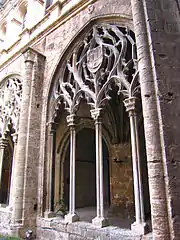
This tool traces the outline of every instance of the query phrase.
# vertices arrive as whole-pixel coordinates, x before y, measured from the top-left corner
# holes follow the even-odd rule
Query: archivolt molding
[[[136,47],[132,32],[127,28],[117,26],[108,24],[100,24],[98,25],[94,25],[92,29],[88,32],[83,41],[82,41],[76,45],[70,57],[63,65],[61,69],[61,73],[55,84],[53,91],[54,97],[53,116],[55,119],[59,106],[62,102],[65,104],[65,108],[69,114],[75,114],[78,109],[81,98],[85,98],[92,109],[101,109],[111,97],[110,98],[110,93],[112,86],[116,86],[119,89],[118,94],[122,93],[125,98],[130,98],[136,95],[139,89],[138,74],[136,51]]]
[[[18,77],[13,77],[13,76],[4,81],[0,86],[0,134],[1,134],[3,138],[9,131],[9,127],[11,124],[15,132],[19,131],[18,130],[19,121],[20,109],[22,93],[22,84]]]

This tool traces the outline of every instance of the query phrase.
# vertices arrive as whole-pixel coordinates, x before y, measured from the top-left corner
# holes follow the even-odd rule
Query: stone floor
[[[116,226],[125,229],[130,229],[131,225],[134,221],[134,219],[133,218],[129,216],[123,217],[122,215],[111,213],[107,207],[105,210],[105,217],[107,217],[108,218],[109,226]],[[82,208],[76,209],[76,212],[80,218],[80,221],[87,222],[91,223],[93,218],[95,218],[96,214],[96,208],[94,207],[84,207],[86,208]]]

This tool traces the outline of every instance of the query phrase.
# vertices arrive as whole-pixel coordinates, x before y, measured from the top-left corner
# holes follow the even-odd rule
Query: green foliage
[[[63,217],[67,214],[67,208],[65,204],[63,199],[60,199],[60,200],[56,202],[56,207],[55,205],[56,213],[61,213]]]
[[[0,235],[0,240],[21,240],[21,238],[16,237],[4,236]]]

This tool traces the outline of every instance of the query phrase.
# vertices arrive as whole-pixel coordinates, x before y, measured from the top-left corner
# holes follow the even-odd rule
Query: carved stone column
[[[12,134],[14,145],[14,150],[13,154],[12,167],[11,175],[10,190],[9,205],[10,210],[12,210],[12,205],[13,203],[12,204],[13,195],[13,191],[14,187],[12,186],[14,186],[13,181],[14,183],[14,173],[15,167],[16,151],[17,147],[18,135],[19,134],[15,133],[13,134]]]
[[[95,124],[96,144],[96,188],[97,208],[97,215],[92,221],[92,223],[98,227],[104,227],[108,225],[108,221],[107,220],[104,216],[104,206],[103,195],[104,197],[103,190],[103,159],[102,140],[102,120],[100,116],[101,112],[101,109],[99,108],[97,109],[91,110],[91,114],[92,118],[95,120]]]
[[[133,173],[134,187],[135,207],[135,213],[136,221],[131,225],[131,229],[136,232],[140,234],[145,234],[147,227],[144,217],[144,208],[143,197],[142,182],[141,178],[140,159],[139,145],[138,130],[137,120],[136,107],[136,103],[137,99],[134,97],[123,100],[126,108],[126,110],[129,114],[130,121],[131,141],[132,153]]]
[[[1,194],[2,180],[3,163],[4,155],[5,151],[5,147],[6,148],[8,144],[8,140],[4,138],[1,138],[0,141],[0,196]]]
[[[48,171],[47,182],[47,191],[46,208],[45,217],[51,217],[55,216],[54,209],[54,173],[55,149],[55,135],[56,131],[55,124],[54,122],[50,122],[49,124],[48,122],[48,147],[47,145],[48,160],[47,173]]]
[[[75,114],[70,114],[72,115],[67,116],[67,121],[68,125],[70,128],[70,179],[69,198],[69,212],[65,217],[65,221],[69,223],[71,223],[79,220],[79,216],[75,213],[75,159],[76,143],[76,139],[75,120]]]
[[[34,51],[33,50],[29,49],[24,53],[25,61],[25,76],[23,80],[22,93],[21,109],[20,113],[19,126],[18,139],[16,153],[16,157],[15,161],[16,161],[14,172],[14,178],[13,182],[14,186],[13,197],[13,210],[12,214],[13,222],[19,224],[23,223],[22,222],[23,201],[24,183],[24,176],[26,153],[26,145],[27,141],[26,140],[28,128],[28,117],[30,98],[31,80],[32,82],[33,67],[35,55]]]

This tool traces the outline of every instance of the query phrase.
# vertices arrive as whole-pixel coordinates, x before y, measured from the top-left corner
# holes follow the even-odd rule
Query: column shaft
[[[103,158],[102,139],[102,120],[100,117],[101,109],[93,109],[95,110],[91,110],[91,115],[94,120],[95,120],[95,124],[96,144],[96,187],[97,211],[97,215],[92,221],[92,223],[98,227],[104,227],[108,225],[108,221],[107,220],[104,216],[104,202],[103,179]]]
[[[2,182],[2,178],[3,164],[4,155],[6,146],[7,146],[7,140],[6,139],[2,139],[1,137],[0,142],[0,192],[1,190]]]
[[[65,217],[65,221],[70,223],[73,222],[78,221],[79,219],[78,215],[75,212],[75,162],[76,144],[76,139],[75,120],[75,116],[76,115],[72,114],[68,116],[67,117],[68,126],[70,127],[70,179],[69,198],[69,212]]]
[[[135,209],[136,221],[137,223],[141,223],[141,215],[140,198],[139,191],[140,185],[139,187],[138,170],[138,158],[137,153],[136,136],[135,131],[134,116],[131,115],[130,118],[131,137],[132,157],[133,167],[133,171],[134,189],[135,205]]]
[[[139,142],[138,127],[137,118],[137,114],[135,114],[134,117],[134,124],[136,143],[137,154],[138,158],[137,156],[138,161],[137,164],[138,174],[139,190],[139,195],[140,207],[141,217],[141,221],[143,224],[145,220],[144,213],[144,200],[143,195],[142,178],[141,172],[140,155]]]
[[[48,125],[48,145],[47,149],[48,155],[48,163],[47,170],[48,174],[47,179],[47,193],[46,204],[46,208],[45,217],[51,217],[55,215],[53,212],[54,212],[54,170],[55,152],[54,154],[55,148],[55,123],[51,122]]]
[[[31,83],[33,71],[34,58],[35,56],[31,50],[29,50],[24,54],[26,54],[25,59],[25,77],[23,83],[21,107],[19,123],[18,141],[17,146],[16,153],[16,157],[15,161],[16,161],[14,172],[14,181],[13,202],[13,211],[12,216],[14,223],[22,223],[23,200],[24,184],[24,176],[26,153],[26,141],[28,125],[28,113],[30,97],[30,93]]]
[[[103,195],[103,162],[102,145],[102,122],[98,119],[96,120],[95,121],[95,125],[96,143],[96,182],[97,206],[97,217],[101,217],[100,218],[104,217],[104,212]]]
[[[12,208],[13,200],[13,194],[14,186],[13,188],[14,184],[14,172],[16,165],[15,167],[16,162],[15,164],[16,155],[17,143],[18,135],[19,134],[16,133],[12,134],[12,135],[14,143],[14,149],[12,163],[11,179],[10,186],[10,190],[9,205],[10,209]]]
[[[137,123],[136,106],[136,100],[138,100],[134,97],[127,99],[124,102],[126,109],[126,110],[129,114],[130,122],[131,140],[132,156],[133,172],[134,188],[135,208],[135,213],[136,221],[131,226],[132,230],[136,232],[141,234],[145,234],[147,230],[147,226],[144,219],[144,207],[143,198],[142,181],[141,177],[140,156],[139,144],[138,127]]]
[[[75,212],[75,150],[76,144],[75,129],[74,127],[70,127],[70,192],[69,197],[70,195],[69,202],[69,212],[70,214],[74,214]]]

